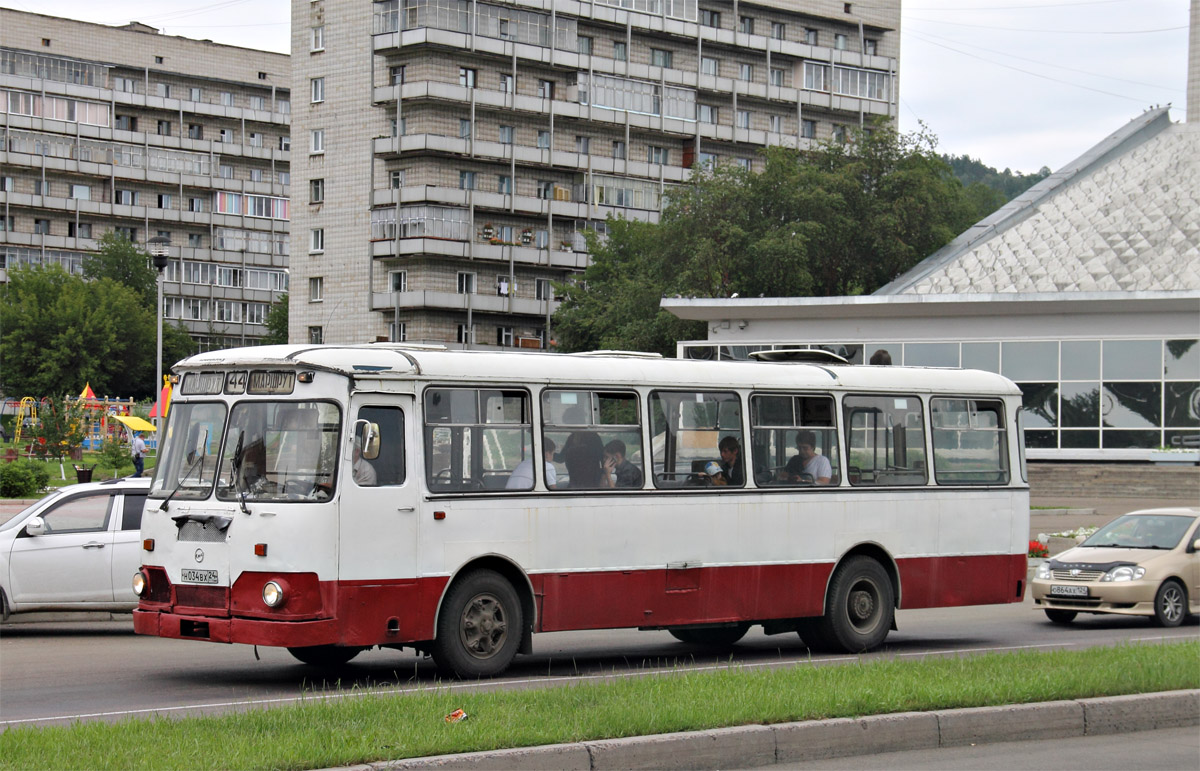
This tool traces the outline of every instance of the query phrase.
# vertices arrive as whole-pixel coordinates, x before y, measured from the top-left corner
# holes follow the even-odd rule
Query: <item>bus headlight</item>
[[[285,598],[284,591],[281,585],[275,581],[270,581],[265,584],[262,593],[263,602],[269,607],[273,608],[281,606],[284,602]]]
[[[132,588],[135,595],[141,597],[145,592],[148,584],[146,576],[141,570],[134,573],[132,581]]]

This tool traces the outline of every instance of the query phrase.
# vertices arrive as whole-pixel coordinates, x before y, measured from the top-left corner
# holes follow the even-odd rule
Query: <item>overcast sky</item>
[[[1153,105],[1173,103],[1172,117],[1181,122],[1185,116],[1189,0],[905,0],[903,4],[900,104],[900,129],[911,132],[922,122],[939,138],[941,152],[975,157],[996,168],[1032,173],[1044,165],[1056,170]],[[135,20],[158,27],[167,33],[287,53],[289,44],[289,0],[54,0],[0,0],[0,6],[113,25]]]

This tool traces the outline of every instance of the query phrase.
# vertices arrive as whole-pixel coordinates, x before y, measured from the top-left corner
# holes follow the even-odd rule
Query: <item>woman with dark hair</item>
[[[589,489],[606,487],[604,480],[605,473],[603,468],[604,446],[599,434],[591,432],[575,432],[569,437],[564,450],[564,461],[568,475],[568,484],[570,489]]]

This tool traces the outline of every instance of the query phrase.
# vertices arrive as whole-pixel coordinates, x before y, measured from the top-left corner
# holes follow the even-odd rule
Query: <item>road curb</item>
[[[411,769],[562,769],[566,771],[603,771],[607,769],[694,769],[747,768],[886,752],[1021,740],[1110,734],[1200,725],[1200,689],[1026,704],[917,712],[707,730],[379,762],[348,767],[340,771],[407,771]]]

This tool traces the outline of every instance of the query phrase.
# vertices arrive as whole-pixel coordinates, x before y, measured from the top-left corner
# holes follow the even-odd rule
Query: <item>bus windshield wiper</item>
[[[231,460],[230,470],[233,477],[233,485],[235,493],[238,497],[239,506],[243,513],[250,514],[245,502],[246,492],[244,484],[238,484],[245,481],[241,478],[241,468],[244,456],[243,447],[245,433],[244,429],[239,432],[238,441]]]
[[[202,467],[203,459],[202,453],[191,465],[184,473],[175,487],[159,506],[159,511],[168,511],[168,504],[183,486],[183,482],[192,472],[196,470],[198,466]]]

